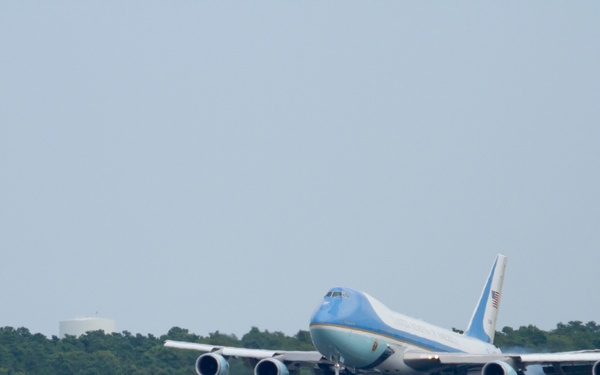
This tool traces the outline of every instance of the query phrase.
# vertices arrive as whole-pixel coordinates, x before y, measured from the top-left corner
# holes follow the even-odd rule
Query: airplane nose
[[[338,325],[345,321],[348,317],[352,315],[356,307],[353,301],[338,299],[325,299],[320,306],[316,309],[311,318],[310,325]]]
[[[343,327],[352,326],[356,316],[357,304],[355,300],[344,298],[337,299],[333,298],[326,298],[313,314],[310,324],[310,332],[313,343],[319,352],[328,358],[337,359],[343,362],[343,353],[340,352],[340,344],[350,339],[351,331],[343,329]]]
[[[339,348],[339,343],[350,339],[351,334],[346,331],[338,331],[330,327],[320,326],[311,326],[310,331],[312,341],[318,351],[326,357],[332,359],[337,360],[342,363],[344,363],[345,359]]]
[[[336,324],[339,319],[338,317],[339,307],[339,303],[332,302],[328,301],[324,301],[322,305],[317,308],[313,314],[310,324],[312,325],[317,324]]]
[[[379,322],[377,315],[366,298],[362,295],[351,290],[342,288],[332,290],[324,300],[314,313],[311,319],[310,330],[311,338],[317,350],[326,357],[338,363],[357,368],[365,368],[376,362],[386,351],[387,345],[380,343],[378,338],[365,332],[367,328],[377,326]]]
[[[348,327],[331,326],[321,325],[313,325],[310,329],[311,338],[316,348],[321,354],[337,363],[352,367],[361,368],[366,368],[370,366],[383,356],[387,349],[387,345],[379,343],[378,339],[371,336],[363,334]]]

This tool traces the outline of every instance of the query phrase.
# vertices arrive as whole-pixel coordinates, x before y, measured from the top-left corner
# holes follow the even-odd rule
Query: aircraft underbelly
[[[316,347],[321,353],[330,358],[337,359],[346,366],[357,368],[367,368],[377,362],[387,349],[387,345],[375,336],[366,332],[341,327],[329,326],[311,327],[311,336]]]

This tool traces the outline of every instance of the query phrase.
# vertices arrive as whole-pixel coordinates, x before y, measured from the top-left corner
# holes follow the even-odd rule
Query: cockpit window
[[[345,292],[336,291],[334,292],[331,291],[327,293],[325,297],[340,298],[349,298],[349,295]]]

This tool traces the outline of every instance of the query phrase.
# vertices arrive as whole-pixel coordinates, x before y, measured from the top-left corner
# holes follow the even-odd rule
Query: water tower
[[[94,331],[101,330],[108,334],[116,332],[116,323],[114,320],[96,317],[82,317],[69,320],[60,321],[59,326],[59,338],[63,339],[66,335],[70,335],[78,337],[90,331]]]

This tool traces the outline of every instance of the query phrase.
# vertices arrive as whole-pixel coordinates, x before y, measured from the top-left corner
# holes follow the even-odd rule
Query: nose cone
[[[311,318],[310,327],[311,338],[318,351],[328,358],[340,359],[341,355],[337,344],[344,341],[349,337],[350,333],[342,328],[349,324],[352,324],[352,319],[356,309],[356,298],[351,298],[346,288],[332,288],[327,294],[320,305],[316,309]]]
[[[310,327],[310,332],[313,343],[319,352],[330,359],[355,367],[364,367],[374,362],[381,351],[372,335],[364,334],[365,326],[372,326],[375,314],[365,296],[359,292],[346,288],[334,288],[326,296],[312,316]]]
[[[359,306],[359,301],[362,296],[357,292],[347,288],[332,288],[326,295],[311,317],[310,325],[311,327],[321,325],[338,325],[348,323],[347,319],[356,315],[356,311]]]

